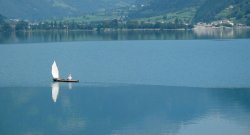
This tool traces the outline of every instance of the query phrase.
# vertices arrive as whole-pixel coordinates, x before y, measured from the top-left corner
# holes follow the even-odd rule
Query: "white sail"
[[[59,92],[59,83],[55,82],[57,83],[53,83],[52,86],[52,98],[55,103],[57,101],[57,99]]]
[[[59,71],[55,61],[54,61],[52,65],[52,72],[51,70],[52,74],[52,75],[54,79],[58,79],[59,77]]]

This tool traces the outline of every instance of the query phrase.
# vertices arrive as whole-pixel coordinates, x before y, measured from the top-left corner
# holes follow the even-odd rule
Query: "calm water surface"
[[[100,134],[108,135],[117,134],[125,135],[144,134],[152,135],[159,134],[194,135],[204,134],[208,135],[212,134],[217,135],[225,134],[230,135],[249,135],[250,131],[250,89],[217,89],[199,88],[177,87],[158,86],[146,85],[123,85],[89,84],[79,87],[73,85],[69,87],[64,84],[59,84],[59,90],[53,86],[52,88],[48,87],[4,87],[0,88],[0,101],[1,134],[66,134],[89,134],[87,135]]]
[[[230,135],[250,135],[250,129],[250,39],[214,39],[210,40],[158,40],[90,41],[31,43],[0,43],[0,74],[1,78],[0,85],[0,135],[55,134],[121,135],[145,134],[152,135],[219,135],[223,134]],[[79,79],[80,83],[76,84],[58,83],[52,83],[50,70],[54,59],[59,67],[61,76],[66,77],[70,72],[75,79]]]

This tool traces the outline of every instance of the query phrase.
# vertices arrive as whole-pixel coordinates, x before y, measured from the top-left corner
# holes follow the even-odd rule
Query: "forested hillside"
[[[242,22],[246,22],[250,18],[249,14],[250,10],[250,0],[174,0],[176,1],[170,0],[137,0],[137,3],[142,3],[146,5],[145,7],[141,8],[136,11],[134,11],[129,14],[131,18],[135,18],[148,17],[154,16],[162,14],[171,13],[177,12],[182,10],[193,7],[192,8],[196,9],[196,11],[192,19],[192,22],[209,22],[218,19],[224,19],[235,18],[235,20],[238,20]],[[226,9],[230,9],[230,11],[225,11]]]
[[[107,9],[118,8],[126,6],[127,6],[135,1],[133,0],[0,0],[0,14],[4,15],[9,18],[33,19],[40,19],[55,18],[67,16],[77,16],[82,15],[86,13],[89,13],[99,11],[103,11]]]
[[[168,22],[173,20],[178,19],[186,23],[209,22],[216,20],[225,19],[229,19],[238,22],[246,24],[250,24],[250,0],[0,0],[0,14],[1,14],[9,18],[16,18],[33,20],[40,19],[40,20],[55,19],[66,17],[80,17],[84,18],[84,21],[88,21],[89,18],[95,18],[91,20],[105,20],[102,18],[115,18],[119,19],[122,16],[128,20],[141,19],[145,20],[153,18],[157,18],[157,21],[162,20]]]
[[[202,4],[203,4],[205,0],[138,0],[137,3],[141,3],[145,5],[144,7],[136,11],[130,13],[130,17],[133,18],[144,17],[148,17],[157,15],[165,13],[174,12],[181,10],[185,8],[194,7],[198,7]]]
[[[208,22],[215,19],[216,15],[223,11],[224,10],[229,8],[233,9],[234,13],[229,13],[226,15],[230,15],[227,17],[233,17],[242,18],[245,13],[246,15],[248,11],[249,12],[250,9],[249,4],[250,6],[249,2],[250,0],[207,0],[206,2],[201,5],[197,11],[195,16],[194,17],[194,21]],[[242,14],[242,16],[239,15]]]
[[[0,14],[0,32],[5,31],[10,31],[11,29],[11,27],[7,21],[6,23],[6,17],[4,17],[4,16]]]
[[[229,19],[246,24],[250,26],[250,1],[248,0],[241,0],[234,4],[229,6],[229,7],[226,8],[221,11],[220,12],[220,13],[216,15],[214,19],[216,20]]]
[[[2,22],[5,18],[5,17],[0,14],[0,22]]]

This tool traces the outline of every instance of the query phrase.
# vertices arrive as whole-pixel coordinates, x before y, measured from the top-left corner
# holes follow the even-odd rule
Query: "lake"
[[[77,134],[129,135],[139,134],[158,135],[198,135],[202,134],[209,135],[219,135],[223,134],[230,135],[249,135],[250,131],[250,38],[248,30],[238,35],[234,33],[232,37],[225,35],[208,35],[198,36],[193,32],[184,33],[149,33],[137,33],[124,35],[118,32],[118,37],[112,38],[107,33],[105,38],[99,35],[86,34],[87,38],[83,38],[80,33],[65,35],[60,38],[60,34],[50,33],[39,35],[33,33],[24,39],[14,35],[0,36],[0,74],[1,78],[0,85],[0,135],[53,134]],[[52,83],[51,66],[55,59],[59,68],[61,77],[66,78],[70,72],[74,79],[79,79],[80,83]]]

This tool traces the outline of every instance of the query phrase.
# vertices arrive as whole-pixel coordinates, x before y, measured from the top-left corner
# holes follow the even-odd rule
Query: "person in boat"
[[[68,80],[72,80],[72,77],[70,73],[67,79]]]

